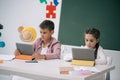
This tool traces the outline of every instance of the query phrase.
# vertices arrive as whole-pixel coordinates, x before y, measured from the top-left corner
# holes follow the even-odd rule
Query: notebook
[[[19,50],[21,54],[26,55],[32,55],[34,52],[34,48],[32,44],[19,43],[16,43],[16,46],[18,50]]]
[[[72,55],[74,60],[83,60],[94,61],[95,59],[94,53],[94,49],[82,48],[72,48]]]

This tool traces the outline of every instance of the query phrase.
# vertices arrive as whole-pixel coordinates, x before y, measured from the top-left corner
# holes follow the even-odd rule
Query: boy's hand
[[[15,57],[16,56],[21,54],[17,48],[14,52]]]
[[[39,59],[45,59],[45,55],[37,54],[39,53],[34,53],[32,56],[32,58],[34,58],[38,60]]]

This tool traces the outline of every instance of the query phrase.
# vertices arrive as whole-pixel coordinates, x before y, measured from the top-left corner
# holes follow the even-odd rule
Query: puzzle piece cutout
[[[48,4],[46,7],[46,11],[47,9],[48,13],[46,13],[46,18],[50,18],[52,15],[52,18],[56,18],[56,13],[53,12],[56,11],[56,6],[53,5],[51,1],[49,6]]]
[[[0,38],[2,34],[0,31]]]
[[[5,46],[5,42],[4,41],[0,41],[0,48],[6,47]],[[3,25],[1,23],[0,25],[0,29],[3,29]],[[0,36],[1,38],[2,34],[0,31]]]
[[[41,3],[45,2],[46,5],[47,3],[47,1],[45,0],[40,0]]]
[[[1,41],[0,42],[0,48],[5,47],[5,42]]]
[[[58,0],[53,0],[53,1],[56,7],[59,3]]]
[[[0,29],[3,29],[3,25],[1,23],[0,25]]]

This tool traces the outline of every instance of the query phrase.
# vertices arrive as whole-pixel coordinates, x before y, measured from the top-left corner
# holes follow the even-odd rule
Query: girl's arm
[[[97,55],[97,59],[95,60],[95,64],[99,65],[103,65],[107,64],[107,59],[103,51],[103,48],[100,46],[99,46]]]

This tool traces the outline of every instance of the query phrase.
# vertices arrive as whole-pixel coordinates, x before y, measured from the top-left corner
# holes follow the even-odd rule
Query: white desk
[[[5,74],[9,75],[14,74],[12,75],[17,75],[30,78],[37,80],[92,80],[99,76],[104,74],[109,71],[113,70],[116,67],[114,66],[95,66],[96,68],[100,70],[101,71],[94,74],[86,76],[82,76],[68,75],[61,75],[60,72],[59,67],[72,66],[70,62],[64,62],[66,61],[55,59],[57,60],[42,60],[37,63],[25,63],[25,61],[24,60],[20,60],[14,59],[16,60],[8,61],[4,61],[4,63],[2,64],[0,64],[0,74]]]

